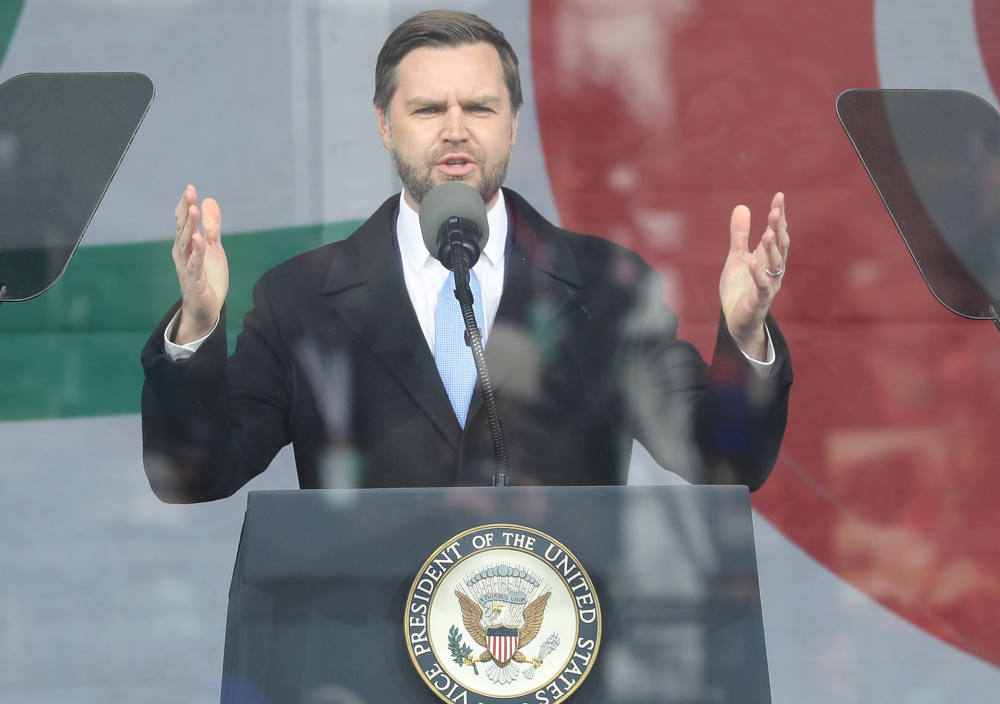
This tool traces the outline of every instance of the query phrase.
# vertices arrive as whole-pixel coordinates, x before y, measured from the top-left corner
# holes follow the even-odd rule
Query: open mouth
[[[470,174],[476,167],[476,163],[467,157],[459,155],[448,155],[435,164],[436,168],[445,176],[452,179],[458,178],[462,178]]]

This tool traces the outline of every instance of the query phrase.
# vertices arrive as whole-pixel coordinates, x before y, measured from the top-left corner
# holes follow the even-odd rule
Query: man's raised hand
[[[199,210],[197,192],[194,186],[188,184],[175,210],[176,228],[172,253],[182,298],[181,317],[172,340],[178,344],[184,344],[200,339],[210,333],[218,319],[229,287],[229,271],[226,255],[221,242],[221,211],[217,202],[211,198],[205,198]]]
[[[730,248],[720,280],[720,296],[723,310],[730,333],[745,353],[762,361],[766,352],[766,335],[764,331],[764,320],[775,296],[780,288],[786,265],[790,240],[787,228],[784,195],[779,192],[772,198],[767,227],[754,251],[749,251],[750,210],[742,204],[733,209],[730,225]]]

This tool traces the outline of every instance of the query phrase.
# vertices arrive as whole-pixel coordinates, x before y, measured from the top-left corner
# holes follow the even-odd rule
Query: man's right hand
[[[175,212],[176,223],[175,238],[172,254],[182,297],[181,317],[172,341],[182,345],[202,338],[210,333],[218,320],[228,291],[229,273],[226,255],[221,242],[221,211],[217,202],[211,198],[205,198],[199,210],[197,192],[194,186],[188,185],[180,199]]]

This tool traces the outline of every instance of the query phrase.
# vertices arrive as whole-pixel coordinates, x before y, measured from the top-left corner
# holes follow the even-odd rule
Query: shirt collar
[[[400,255],[404,265],[414,272],[418,272],[430,263],[436,261],[429,253],[423,241],[419,223],[419,214],[410,207],[401,192],[396,227]],[[508,225],[508,217],[503,190],[499,189],[497,199],[493,206],[487,213],[489,236],[481,256],[493,269],[499,269],[502,264],[506,245]]]

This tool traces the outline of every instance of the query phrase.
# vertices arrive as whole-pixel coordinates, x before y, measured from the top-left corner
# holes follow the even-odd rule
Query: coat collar
[[[399,197],[397,193],[385,201],[375,213],[341,244],[340,250],[331,263],[322,291],[324,295],[338,292],[369,281],[398,273],[398,256],[392,242]],[[522,197],[514,191],[504,188],[504,193],[509,211],[509,228],[515,234],[510,259],[532,267],[575,288],[582,288],[582,278],[577,260],[568,244],[568,233],[551,224]],[[386,266],[391,261],[394,266]]]

